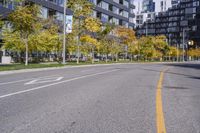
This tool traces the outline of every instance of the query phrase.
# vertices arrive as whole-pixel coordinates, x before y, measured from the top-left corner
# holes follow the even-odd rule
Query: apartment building
[[[134,19],[135,15],[133,10],[135,9],[134,2],[134,0],[90,0],[90,2],[94,3],[95,7],[94,11],[93,12],[93,16],[99,18],[102,22],[107,23],[107,22],[116,24],[117,25],[125,26],[125,27],[133,29],[135,25],[134,24]]]
[[[199,47],[200,45],[200,23],[200,8],[200,4],[199,6],[200,0],[180,0],[180,2],[175,6],[174,6],[165,12],[161,12],[157,14],[154,20],[150,20],[146,22],[140,27],[137,28],[137,35],[140,36],[148,34],[149,35],[166,35],[168,39],[169,44],[175,46],[182,48],[183,46],[183,37],[186,42],[191,41],[195,42],[194,43],[193,48],[194,46]]]
[[[134,4],[133,3],[134,0],[88,0],[93,3],[94,3],[95,6],[93,14],[94,17],[98,17],[103,22],[107,22],[114,23],[117,25],[121,25],[127,27],[133,28],[134,27],[134,23],[133,19],[135,16],[133,11],[135,8]],[[27,0],[27,1],[35,3],[42,6],[42,16],[43,18],[47,18],[53,16],[57,19],[56,20],[62,21],[63,19],[63,4],[64,0]],[[9,2],[6,0],[0,0],[0,14],[4,16],[5,16],[15,7],[15,3],[11,1]],[[72,13],[68,8],[67,10],[67,14],[72,14]]]
[[[152,0],[143,0],[142,3],[142,12],[144,13],[151,12],[155,12],[155,2]]]
[[[140,27],[146,22],[154,20],[156,15],[160,12],[163,12],[169,9],[172,5],[171,6],[171,1],[169,0],[145,0],[139,1],[140,0],[136,1],[135,1],[134,5],[137,5],[136,10],[135,8],[134,12],[136,16],[134,19],[135,27],[135,28]]]

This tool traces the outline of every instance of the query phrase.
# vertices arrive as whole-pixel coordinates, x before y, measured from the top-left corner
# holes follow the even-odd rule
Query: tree
[[[120,26],[118,27],[117,27],[115,31],[116,35],[120,38],[122,43],[125,44],[126,49],[125,50],[126,56],[128,53],[131,54],[131,58],[132,57],[135,51],[134,49],[136,48],[136,40],[135,31],[131,29]]]
[[[108,54],[112,53],[111,52],[112,47],[113,43],[113,40],[114,36],[111,36],[111,33],[115,27],[116,26],[107,23],[107,24],[104,25],[104,28],[101,28],[101,29],[97,34],[98,41],[100,42],[100,51],[101,53],[106,55],[106,63],[108,60]]]
[[[138,42],[136,41],[133,42],[128,44],[128,53],[129,53],[131,57],[131,62],[133,59],[133,55],[139,55],[139,51]]]
[[[75,51],[76,53],[77,47],[77,43],[78,43],[76,38],[75,37],[74,33],[75,34],[73,31],[72,33],[68,34],[66,38],[67,38],[68,45],[67,46],[67,50],[69,53],[69,58],[71,61],[71,56]]]
[[[19,53],[25,51],[25,45],[23,41],[21,39],[20,32],[16,31],[17,32],[13,32],[10,28],[10,30],[8,29],[4,29],[6,30],[3,30],[2,34],[3,44],[4,42],[3,49],[6,49],[14,51],[19,52]]]
[[[111,40],[107,39],[103,39],[105,40],[100,40],[100,52],[102,55],[106,55],[106,60],[105,58],[107,64],[108,60],[108,56],[111,52],[112,44],[111,45]]]
[[[85,29],[93,35],[94,38],[94,33],[96,33],[100,31],[101,30],[101,26],[102,24],[99,19],[91,17],[89,17],[85,19],[84,24]]]
[[[78,55],[77,61],[77,65],[79,62],[80,45],[80,38],[84,32],[85,29],[84,25],[84,21],[81,20],[83,20],[91,15],[93,10],[92,11],[93,7],[93,4],[87,0],[68,0],[67,4],[68,8],[72,10],[73,12],[73,33],[67,37],[69,38],[67,39],[73,40],[73,42],[75,41],[77,45],[76,47]],[[71,48],[73,47],[74,49],[74,44],[69,44],[71,45],[67,48]]]
[[[192,57],[194,60],[196,58],[197,60],[200,56],[200,48],[196,48],[198,49],[191,49],[188,51],[188,55]]]
[[[176,56],[177,58],[177,52],[178,52],[176,47],[170,46],[169,45],[169,50],[167,52],[168,57],[169,55],[169,59],[171,59],[172,56],[173,60]]]
[[[159,52],[159,56],[156,56],[162,59],[161,60],[164,58],[162,57],[167,54],[170,50],[170,49],[166,41],[166,36],[162,35],[158,36],[152,37],[155,50],[157,51],[158,54]]]
[[[115,32],[118,37],[123,41],[121,42],[127,45],[132,42],[136,41],[135,31],[129,28],[125,28],[125,27],[120,26],[116,28]]]
[[[95,37],[96,37],[95,34],[101,30],[101,23],[99,19],[91,17],[89,17],[84,20],[84,25],[85,31],[87,34],[82,36],[81,39],[81,41],[85,43],[89,43],[92,49],[92,63],[94,63],[94,55],[95,49],[99,50],[100,44]]]
[[[147,36],[147,37],[144,36],[139,39],[140,53],[146,61],[147,59],[151,58],[152,60],[153,55],[154,57],[155,51],[153,40],[151,36]]]
[[[38,23],[38,19],[37,15],[39,14],[39,7],[35,5],[27,5],[25,6],[18,6],[15,11],[12,12],[9,16],[9,21],[11,22],[12,26],[14,32],[18,32],[22,40],[24,45],[25,45],[25,65],[28,65],[28,49],[29,51],[28,39],[31,34],[34,33],[36,27]]]
[[[80,17],[86,17],[92,14],[93,4],[87,0],[68,0],[67,5],[67,7],[73,11],[73,14],[76,20],[77,19]]]
[[[99,48],[99,44],[97,40],[89,35],[85,35],[81,37],[81,41],[85,44],[86,44],[87,48],[90,52],[91,54],[92,52],[92,63],[94,63],[94,51],[96,47],[98,49]]]
[[[31,34],[29,38],[29,42],[28,40],[30,46],[30,50],[32,51],[36,51],[51,52],[55,52],[59,49],[56,48],[60,47],[57,45],[60,45],[59,40],[58,30],[56,26],[52,26],[47,29],[42,29],[39,33],[35,34]]]
[[[118,40],[113,38],[111,41],[111,47],[110,51],[112,55],[115,55],[115,59],[116,57],[115,61],[118,62],[118,56],[121,51],[122,53],[123,47],[122,46],[118,41]]]

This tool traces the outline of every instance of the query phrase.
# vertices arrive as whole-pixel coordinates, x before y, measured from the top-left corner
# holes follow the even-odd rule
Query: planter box
[[[11,62],[11,57],[9,56],[2,56],[2,61],[1,59],[2,62],[0,63],[5,64],[10,64]]]

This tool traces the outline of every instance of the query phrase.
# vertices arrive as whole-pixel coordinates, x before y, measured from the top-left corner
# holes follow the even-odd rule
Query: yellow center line
[[[163,110],[162,99],[162,88],[164,76],[165,70],[166,72],[168,68],[166,69],[165,69],[161,71],[159,80],[157,85],[156,96],[156,119],[157,129],[157,133],[166,133],[166,130],[165,123]]]

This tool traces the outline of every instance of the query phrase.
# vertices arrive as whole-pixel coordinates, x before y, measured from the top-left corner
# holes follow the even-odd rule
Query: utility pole
[[[64,0],[64,9],[63,22],[63,54],[62,52],[63,59],[62,64],[66,64],[66,39],[65,41],[66,37],[65,38],[66,34],[66,10],[67,0]]]
[[[79,64],[80,60],[80,25],[81,21],[80,23],[81,19],[80,21],[81,18],[79,16],[79,27],[78,25],[79,30],[78,37],[78,41],[77,54],[77,64]]]
[[[191,29],[187,28],[188,29],[183,28],[183,63],[185,61],[184,56],[185,58],[184,50],[185,52],[185,31],[189,31]]]
[[[183,27],[183,47],[182,45],[183,49],[183,58],[182,56],[183,59],[183,63],[185,61],[184,58],[184,52],[185,40],[185,29]]]
[[[148,20],[146,20],[146,36],[148,36]]]
[[[179,47],[177,42],[176,46],[177,50],[177,63],[179,60]]]

